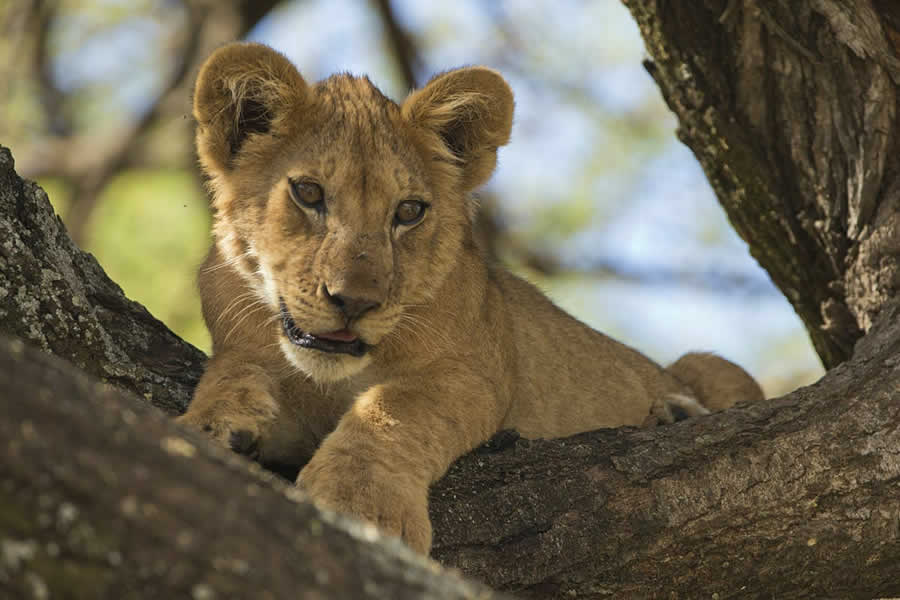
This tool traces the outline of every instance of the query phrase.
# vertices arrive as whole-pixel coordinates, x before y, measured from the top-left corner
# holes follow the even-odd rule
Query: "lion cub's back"
[[[641,353],[585,325],[556,306],[533,285],[500,269],[492,277],[501,298],[509,355],[506,361],[506,372],[511,408],[503,427],[516,428],[523,437],[559,437],[599,428],[643,424],[655,399],[685,390],[679,381]]]

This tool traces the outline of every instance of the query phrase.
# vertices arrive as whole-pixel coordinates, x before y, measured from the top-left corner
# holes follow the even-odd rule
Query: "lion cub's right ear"
[[[308,95],[308,86],[294,66],[280,53],[264,45],[253,43],[234,43],[216,50],[201,67],[195,87],[193,113],[198,125],[196,144],[203,169],[211,176],[220,175],[230,171],[238,155],[252,144],[254,138],[278,132],[292,122],[297,110],[302,108]]]

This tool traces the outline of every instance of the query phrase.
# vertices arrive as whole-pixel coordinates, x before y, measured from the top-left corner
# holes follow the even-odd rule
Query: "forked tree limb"
[[[693,2],[628,1],[654,60],[647,65],[680,122],[679,135],[698,157],[733,224],[803,318],[829,373],[818,383],[776,400],[658,429],[601,431],[555,441],[515,441],[510,436],[459,460],[431,494],[436,558],[500,589],[535,598],[671,597],[874,598],[900,595],[900,308],[897,298],[900,275],[900,137],[897,124],[899,12],[891,2],[708,0]],[[100,580],[127,591],[135,572],[104,565],[143,565],[139,579],[154,582],[153,573],[190,580],[170,564],[218,576],[209,586],[251,596],[267,580],[341,597],[340,581],[316,587],[314,571],[288,567],[234,583],[222,570],[244,571],[244,562],[227,560],[240,546],[269,557],[290,552],[284,543],[321,519],[306,504],[295,507],[297,517],[261,520],[253,528],[227,519],[248,507],[221,490],[240,490],[250,476],[238,458],[228,459],[148,410],[132,408],[118,421],[105,412],[119,401],[89,386],[78,403],[60,400],[53,385],[6,356],[7,379],[0,378],[0,427],[10,449],[3,464],[0,527],[4,548],[0,584],[23,589],[55,581],[37,568],[60,570],[68,554],[48,555],[88,535],[70,533],[89,514],[93,505],[118,497],[120,514],[143,504],[123,501],[127,488],[154,495],[153,507],[171,498],[197,512],[186,518],[197,554],[179,553],[176,521],[160,521],[140,540],[110,535],[93,558]],[[39,189],[16,178],[9,154],[0,150],[0,329],[65,358],[173,414],[183,409],[204,358],[122,294],[92,260],[73,247]],[[328,527],[321,539],[347,551],[322,551],[339,574],[363,554],[375,562],[396,560],[389,550],[352,543]],[[283,506],[282,486],[258,481],[259,507]],[[224,519],[244,542],[214,533],[209,523]],[[47,481],[55,484],[23,502],[12,490],[36,490]],[[105,486],[79,484],[94,472],[104,476]],[[183,444],[162,439],[187,440],[197,454],[188,462]],[[137,478],[153,466],[157,487]],[[205,549],[228,548],[216,564]],[[53,489],[70,495],[66,505],[48,495]],[[122,460],[152,453],[153,461]]]
[[[534,598],[605,597],[609,596],[689,598],[717,593],[719,598],[776,595],[781,598],[834,596],[867,598],[900,594],[895,565],[900,563],[900,310],[891,303],[860,343],[853,360],[831,371],[820,383],[775,401],[654,430],[612,429],[555,441],[502,441],[462,458],[434,488],[431,498],[436,558],[499,589]],[[7,341],[0,352],[0,433],[8,445],[1,471],[0,535],[6,548],[0,581],[8,590],[73,589],[73,582],[100,584],[100,597],[156,597],[167,589],[263,596],[259,590],[296,589],[300,597],[346,597],[355,584],[400,599],[411,590],[443,589],[386,548],[370,546],[326,525],[309,505],[288,506],[283,486],[249,474],[246,462],[211,449],[205,439],[181,431],[155,411],[100,389],[52,361]],[[0,329],[71,361],[171,414],[181,411],[204,358],[122,294],[92,259],[72,245],[39,188],[16,177],[10,153],[2,148],[0,162]],[[470,584],[455,582],[430,597],[471,597],[482,592]]]

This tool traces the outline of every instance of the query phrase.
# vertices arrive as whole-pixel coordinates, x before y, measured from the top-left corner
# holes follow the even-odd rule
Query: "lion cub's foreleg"
[[[427,554],[431,544],[432,531],[427,509],[428,487],[441,476],[456,458],[489,438],[498,428],[503,416],[490,382],[454,363],[429,367],[430,375],[402,377],[374,386],[360,395],[300,474],[298,482],[320,506],[339,512],[357,516],[374,524],[383,532],[401,537],[414,550]]]
[[[303,437],[292,407],[286,406],[276,382],[263,366],[247,362],[246,357],[235,354],[223,354],[211,358],[195,392],[187,412],[176,420],[182,423],[205,431],[224,446],[261,462],[291,463],[301,459],[297,454]]]

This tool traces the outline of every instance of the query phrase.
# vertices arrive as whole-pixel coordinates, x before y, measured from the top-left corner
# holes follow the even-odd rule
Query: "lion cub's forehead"
[[[323,125],[336,137],[354,139],[363,144],[374,143],[381,145],[402,146],[402,120],[399,106],[393,101],[382,94],[367,77],[357,77],[346,74],[332,76],[316,85],[315,95]]]
[[[319,174],[327,178],[338,175],[345,179],[361,179],[371,185],[385,185],[395,191],[410,193],[420,193],[425,182],[424,161],[409,136],[408,127],[401,115],[399,106],[380,92],[367,78],[342,74],[333,76],[317,84],[314,90],[317,110],[310,136],[303,140],[301,153],[306,160],[315,163]]]
[[[367,76],[356,76],[346,73],[333,75],[317,83],[314,88],[317,98],[324,102],[330,102],[337,110],[341,110],[349,114],[359,111],[374,111],[399,110],[398,105],[379,90]]]

